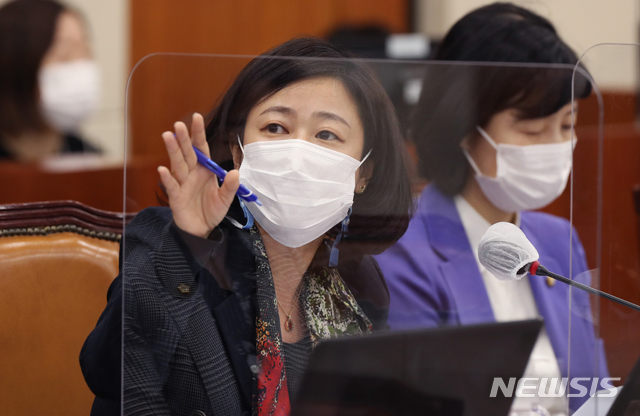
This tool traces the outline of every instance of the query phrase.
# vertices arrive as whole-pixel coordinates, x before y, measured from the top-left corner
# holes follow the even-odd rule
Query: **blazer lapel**
[[[462,324],[471,324],[495,321],[490,302],[474,255],[454,203],[451,199],[440,194],[433,186],[429,186],[424,192],[420,202],[418,210],[420,215],[424,216],[429,240],[434,251],[444,260],[439,263],[439,269],[442,274],[444,282],[449,288],[455,303],[457,315],[451,317]]]
[[[232,294],[220,304],[213,308],[213,312],[217,321],[219,332],[229,354],[229,358],[237,376],[242,395],[246,403],[250,406],[252,401],[253,387],[253,374],[250,369],[251,365],[256,363],[255,348],[255,329],[250,327],[244,318],[242,309],[238,297],[234,294]]]
[[[185,330],[181,334],[185,340],[204,383],[213,411],[214,415],[232,415],[241,414],[242,410],[240,393],[236,378],[220,333],[218,322],[214,317],[204,301],[200,298],[188,320]]]
[[[229,358],[237,376],[238,382],[246,404],[250,409],[253,398],[253,394],[256,388],[255,374],[251,369],[257,364],[256,349],[256,329],[254,324],[256,314],[254,302],[257,277],[252,237],[245,231],[239,230],[230,224],[225,235],[226,249],[223,267],[233,283],[233,293],[222,301],[215,304],[211,303],[211,309],[218,323],[219,331],[228,352]]]
[[[165,289],[165,303],[176,325],[181,337],[189,350],[204,384],[214,415],[232,415],[241,414],[242,409],[238,384],[220,333],[219,324],[205,301],[202,288],[198,281],[209,276],[204,274],[193,258],[188,253],[185,247],[181,247],[181,242],[179,237],[172,229],[163,240],[157,253],[153,254],[159,258],[154,263],[160,265],[156,271]]]

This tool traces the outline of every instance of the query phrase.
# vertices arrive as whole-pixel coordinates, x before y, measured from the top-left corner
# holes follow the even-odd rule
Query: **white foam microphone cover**
[[[480,263],[499,280],[518,280],[527,274],[528,270],[521,270],[524,266],[539,259],[539,254],[535,248],[529,241],[521,229],[511,223],[505,222],[500,222],[491,226],[484,235],[481,240],[478,247],[478,254]]]

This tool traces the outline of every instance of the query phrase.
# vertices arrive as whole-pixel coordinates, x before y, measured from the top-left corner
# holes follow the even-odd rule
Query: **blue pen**
[[[205,167],[216,175],[220,181],[223,181],[225,177],[228,172],[223,169],[198,149],[194,146],[193,148],[197,156],[198,163]],[[247,202],[255,202],[257,205],[262,206],[256,195],[251,192],[248,188],[241,184],[240,184],[237,193],[236,191],[237,196]]]

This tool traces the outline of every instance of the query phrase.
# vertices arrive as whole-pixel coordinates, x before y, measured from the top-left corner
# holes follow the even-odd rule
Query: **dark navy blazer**
[[[417,211],[406,233],[398,243],[376,258],[386,278],[391,298],[388,324],[394,329],[482,323],[495,321],[489,298],[474,255],[453,200],[443,195],[433,186],[428,186],[421,195]],[[544,277],[527,275],[539,313],[545,319],[545,326],[556,356],[563,377],[597,377],[609,377],[602,341],[595,337],[589,297],[587,293],[558,282],[552,286],[547,285]],[[539,212],[521,212],[521,228],[540,254],[540,262],[548,269],[564,276],[570,277],[570,266],[574,279],[589,285],[590,281],[584,250],[575,231],[565,219]],[[571,397],[570,408],[575,411],[587,398]],[[590,388],[591,384],[584,381],[580,385]]]
[[[257,387],[254,371],[256,362],[255,339],[255,259],[248,231],[239,230],[225,221],[219,226],[225,237],[216,252],[221,258],[221,273],[229,273],[235,286],[232,292],[221,288],[206,267],[199,264],[182,239],[168,208],[149,208],[140,212],[127,227],[120,258],[120,274],[109,288],[107,305],[96,326],[85,342],[80,355],[80,363],[86,382],[96,397],[91,415],[119,415],[122,406],[125,414],[148,415],[231,415],[250,414]],[[389,297],[381,272],[373,258],[355,251],[341,250],[338,271],[376,330],[387,329],[386,321]],[[317,257],[328,259],[328,254],[317,253]]]

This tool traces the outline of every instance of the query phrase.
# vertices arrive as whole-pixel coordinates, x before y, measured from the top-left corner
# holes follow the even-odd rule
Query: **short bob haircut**
[[[38,74],[43,58],[52,43],[58,18],[64,12],[70,10],[56,0],[13,0],[0,8],[0,137],[15,137],[27,132],[39,133],[50,129],[43,117],[39,104]]]
[[[363,156],[372,149],[371,154],[365,163],[372,165],[372,175],[364,192],[355,194],[352,214],[345,242],[360,243],[364,252],[375,253],[382,251],[400,238],[406,230],[413,211],[410,171],[410,166],[403,134],[393,106],[380,83],[362,63],[329,43],[316,38],[297,38],[289,41],[252,60],[239,74],[215,108],[206,118],[206,134],[213,158],[229,166],[231,158],[229,146],[239,135],[242,139],[249,111],[258,103],[290,85],[304,80],[321,77],[331,77],[341,81],[356,103],[364,130],[364,141]],[[337,226],[328,234],[336,236]]]
[[[476,126],[484,127],[495,114],[507,109],[516,109],[522,119],[542,118],[554,113],[571,101],[572,68],[578,61],[576,54],[563,42],[550,22],[528,10],[509,3],[496,3],[474,10],[458,21],[448,32],[435,56],[436,61],[485,62],[485,64],[435,63],[428,67],[424,78],[420,100],[413,117],[411,135],[416,147],[419,163],[419,173],[448,197],[461,193],[469,177],[470,168],[460,146],[465,137],[476,137]],[[584,75],[576,71],[575,98],[586,98],[591,92],[591,84]],[[539,66],[513,65],[517,63],[550,64],[565,64]],[[486,64],[486,62],[511,63],[505,66]]]

